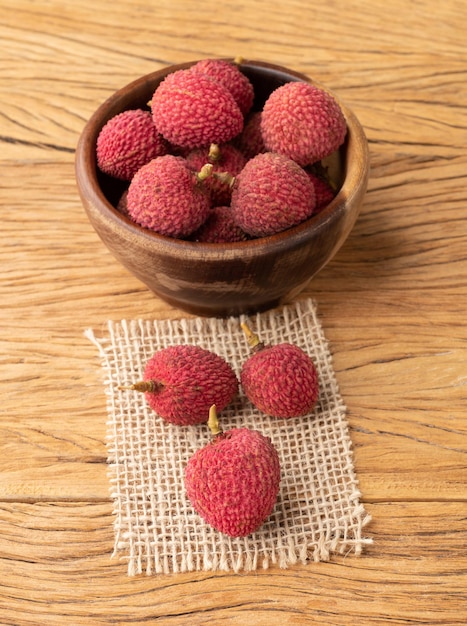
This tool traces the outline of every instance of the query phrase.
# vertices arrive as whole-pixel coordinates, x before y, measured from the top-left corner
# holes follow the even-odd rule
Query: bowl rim
[[[297,225],[275,234],[239,242],[217,243],[191,241],[166,236],[142,227],[118,211],[104,195],[97,178],[97,163],[95,147],[98,133],[107,120],[114,116],[112,112],[116,102],[121,100],[124,93],[128,94],[180,69],[187,69],[197,62],[196,60],[168,66],[141,76],[120,88],[98,106],[85,125],[79,137],[75,153],[75,174],[79,192],[83,199],[108,225],[119,229],[121,235],[130,238],[138,237],[145,247],[166,252],[177,250],[190,256],[194,260],[218,260],[220,252],[223,258],[253,258],[261,254],[272,254],[283,249],[284,242],[293,243],[293,247],[299,247],[307,240],[323,231],[346,210],[347,205],[366,188],[369,168],[369,152],[367,139],[363,128],[353,111],[330,89],[303,73],[275,64],[263,61],[242,59],[240,67],[262,68],[278,73],[285,78],[314,84],[328,92],[335,98],[341,108],[347,124],[347,133],[344,144],[347,151],[356,149],[362,158],[358,161],[346,158],[342,185],[334,198],[323,210]],[[224,58],[230,62],[235,59]]]

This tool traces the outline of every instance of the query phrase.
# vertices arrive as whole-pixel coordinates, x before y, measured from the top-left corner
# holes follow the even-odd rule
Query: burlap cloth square
[[[181,427],[165,423],[147,406],[144,395],[117,388],[141,379],[146,362],[157,350],[174,344],[195,343],[224,357],[239,375],[242,362],[249,356],[249,349],[239,322],[247,318],[108,321],[108,334],[98,338],[91,328],[84,333],[99,348],[104,374],[108,419],[107,443],[111,496],[114,503],[115,553],[128,560],[128,575],[210,570],[250,571],[273,564],[285,568],[298,562],[329,560],[331,553],[361,554],[363,545],[372,541],[362,537],[362,529],[370,519],[359,499],[358,483],[354,469],[345,407],[339,392],[328,345],[318,318],[314,300],[308,299],[281,308],[249,317],[248,322],[265,343],[291,342],[303,348],[315,362],[320,378],[320,397],[314,410],[309,416],[285,420],[268,417],[255,409],[241,392],[236,400],[219,415],[223,429],[243,425],[256,429],[269,436],[278,450],[282,472],[280,495],[273,513],[258,531],[246,538],[230,538],[209,527],[193,510],[186,496],[183,483],[184,468],[190,456],[210,440],[209,428],[201,426]]]

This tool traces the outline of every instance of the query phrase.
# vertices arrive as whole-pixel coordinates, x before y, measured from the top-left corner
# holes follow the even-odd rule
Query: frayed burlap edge
[[[329,560],[332,553],[359,555],[371,539],[362,537],[363,529],[371,519],[360,502],[360,493],[354,468],[345,406],[340,395],[332,364],[332,358],[312,298],[248,318],[249,323],[266,343],[289,342],[301,346],[315,362],[320,378],[320,398],[311,415],[289,420],[279,420],[263,415],[242,394],[219,415],[224,429],[241,425],[257,429],[271,438],[279,453],[282,469],[281,490],[273,513],[259,530],[246,538],[231,538],[210,528],[192,509],[183,488],[183,471],[189,456],[209,441],[208,429],[201,426],[181,428],[164,422],[148,408],[143,395],[118,390],[118,386],[128,384],[141,377],[147,360],[157,350],[173,344],[195,343],[222,355],[239,374],[241,365],[250,352],[239,323],[246,318],[108,321],[106,332],[99,339],[91,328],[84,333],[98,348],[102,363],[107,404],[107,439],[110,491],[114,505],[115,555],[128,560],[128,575],[196,571],[250,571],[271,566],[286,568],[294,564]]]

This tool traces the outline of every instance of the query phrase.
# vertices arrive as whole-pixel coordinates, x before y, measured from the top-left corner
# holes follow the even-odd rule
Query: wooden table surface
[[[2,383],[0,434],[0,623],[9,625],[206,624],[359,624],[465,624],[467,620],[466,496],[467,274],[467,4],[456,0],[376,0],[317,2],[313,0],[220,2],[91,0],[0,0],[0,208],[2,217],[0,259],[0,374]],[[328,85],[354,110],[368,134],[372,173],[361,215],[345,245],[302,295],[314,296],[333,355],[336,375],[346,404],[363,504],[373,519],[364,531],[374,542],[359,556],[333,556],[330,562],[244,574],[212,573],[128,577],[125,562],[111,557],[114,541],[106,464],[106,406],[97,348],[83,335],[86,327],[104,333],[108,319],[186,317],[157,298],[112,258],[87,221],[74,184],[74,151],[81,130],[94,109],[116,89],[146,73],[179,61],[235,55],[286,65]]]

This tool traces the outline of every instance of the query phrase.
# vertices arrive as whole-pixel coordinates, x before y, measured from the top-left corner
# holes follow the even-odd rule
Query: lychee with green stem
[[[257,431],[245,427],[233,428],[223,432],[218,423],[215,404],[209,410],[209,424],[213,438],[206,446],[197,450],[189,460],[185,469],[185,486],[188,497],[194,509],[210,526],[223,533],[232,537],[241,537],[249,535],[259,529],[271,514],[276,503],[280,487],[281,471],[278,453],[270,438]]]
[[[246,397],[262,412],[273,417],[282,418],[290,418],[303,416],[311,412],[315,407],[319,394],[319,381],[317,369],[313,361],[307,353],[298,346],[286,342],[273,345],[263,344],[257,334],[253,333],[247,323],[241,323],[252,353],[243,364],[240,373],[240,381]]]
[[[137,223],[160,234],[176,238],[183,238],[188,236],[198,229],[208,216],[211,206],[210,191],[202,182],[212,174],[212,165],[208,164],[198,172],[194,172],[188,165],[185,159],[171,155],[167,155],[154,159],[138,170],[129,185],[127,199],[127,210],[132,219]]]
[[[166,347],[156,352],[148,361],[144,369],[143,380],[127,385],[121,385],[120,389],[132,390],[145,393],[146,400],[155,413],[167,422],[183,426],[205,423],[211,405],[216,404],[221,411],[231,402],[238,392],[238,379],[231,365],[222,356],[196,345],[183,344]]]

